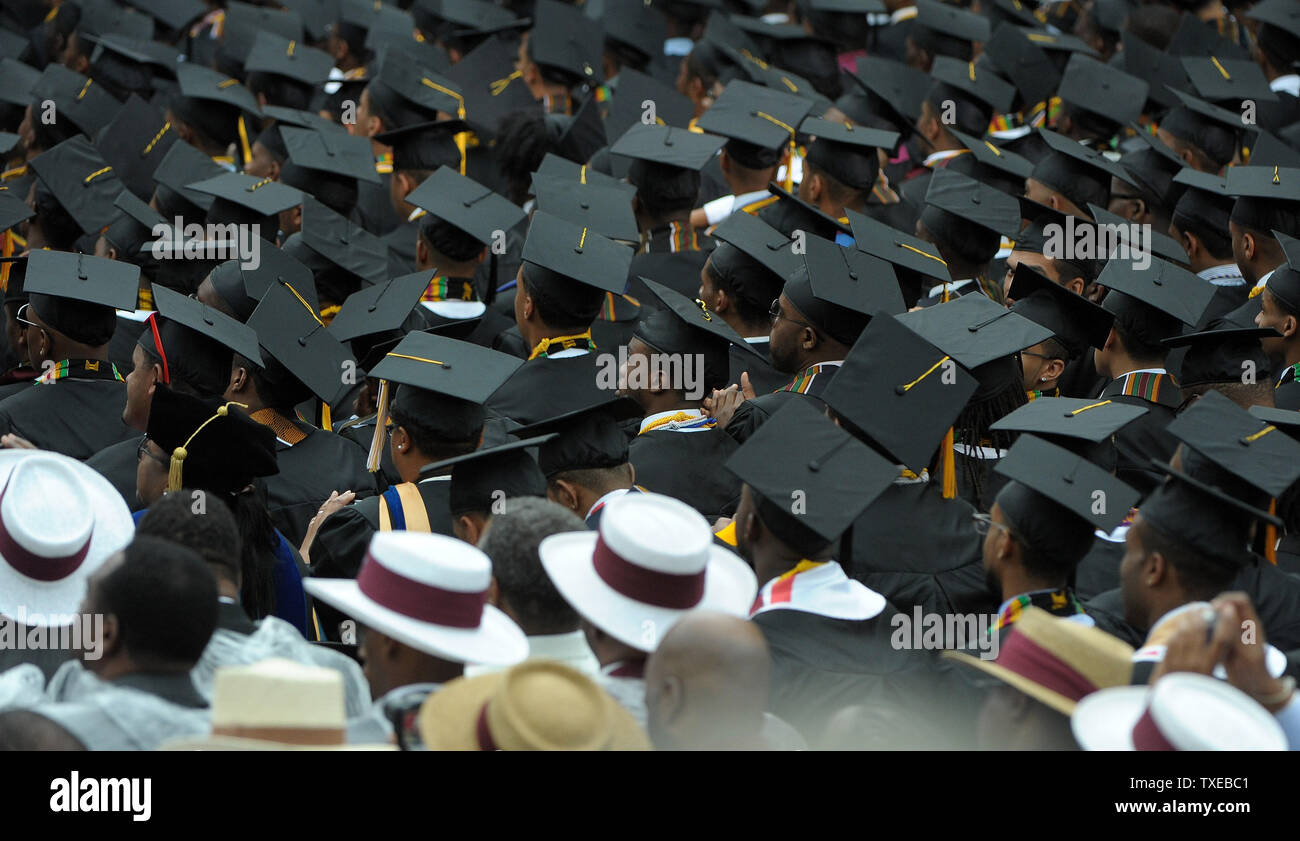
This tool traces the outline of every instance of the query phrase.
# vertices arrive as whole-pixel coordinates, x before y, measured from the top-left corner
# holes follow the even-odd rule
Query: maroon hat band
[[[35,580],[49,582],[63,579],[79,568],[87,555],[93,533],[93,526],[80,548],[70,555],[48,557],[35,554],[22,546],[10,533],[1,516],[0,518],[0,554],[11,567],[24,576]],[[0,504],[2,504],[10,479],[6,479],[4,488],[0,490]]]
[[[457,592],[416,581],[395,573],[367,553],[357,580],[359,590],[370,599],[384,607],[416,620],[447,627],[464,628],[476,628],[480,625],[487,598],[487,592]]]
[[[999,665],[1039,685],[1074,701],[1078,701],[1098,688],[1093,683],[1054,654],[1015,630],[1013,625],[1013,630],[1003,642],[1001,651],[995,662]]]
[[[704,596],[706,571],[683,575],[660,572],[633,564],[616,553],[604,542],[603,535],[598,534],[593,554],[593,562],[596,573],[604,582],[617,592],[636,601],[658,607],[677,609],[689,609],[697,606]]]
[[[480,750],[485,751],[495,751],[499,750],[492,736],[488,719],[488,713],[489,701],[482,706],[476,720],[476,737]]]
[[[1139,751],[1174,751],[1178,749],[1167,740],[1151,714],[1149,706],[1133,727],[1132,738],[1135,749]]]

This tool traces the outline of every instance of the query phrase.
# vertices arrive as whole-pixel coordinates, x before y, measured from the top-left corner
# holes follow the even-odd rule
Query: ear
[[[240,395],[250,383],[251,379],[247,370],[242,367],[234,367],[231,372],[230,379],[228,383],[224,397],[227,399]]]
[[[1184,231],[1181,234],[1180,239],[1185,251],[1190,257],[1195,256],[1199,249],[1199,242],[1195,237]]]
[[[406,172],[402,171],[394,171],[393,176],[396,181],[398,195],[404,199],[414,188],[415,184]]]
[[[428,263],[431,259],[429,248],[423,235],[417,235],[416,240],[417,249],[416,250],[417,263]]]
[[[809,188],[808,195],[810,203],[816,205],[819,201],[824,189],[825,183],[820,174],[814,174],[809,180]]]
[[[1242,251],[1246,259],[1253,259],[1256,253],[1257,245],[1253,232],[1245,231],[1242,234]]]
[[[730,174],[732,170],[731,160],[724,147],[719,157],[719,165],[721,170],[724,174]]]
[[[578,512],[578,494],[574,485],[566,480],[556,480],[548,491],[548,495],[556,503],[582,516],[585,512]]]
[[[1061,202],[1058,198],[1057,193],[1053,192],[1048,197],[1046,204],[1054,209],[1061,210]]]
[[[467,515],[461,515],[458,519],[461,531],[465,536],[465,541],[471,545],[476,545],[480,536],[480,532],[475,520]],[[495,579],[492,584],[495,586]]]
[[[160,364],[155,363],[151,367],[152,379],[148,388],[148,394],[152,396],[158,383],[164,383],[163,371]]]
[[[1148,587],[1155,587],[1160,585],[1168,576],[1172,574],[1168,563],[1161,552],[1152,552],[1146,556],[1143,562],[1142,574],[1144,582]]]
[[[302,205],[301,204],[292,208],[290,212],[294,224],[301,230],[302,224]]]
[[[1103,345],[1103,350],[1112,350],[1118,345],[1118,337],[1113,327],[1108,333],[1108,335]]]
[[[1178,157],[1182,159],[1185,165],[1194,167],[1195,161],[1195,155],[1189,147],[1185,147],[1178,153]]]
[[[525,320],[530,320],[534,317],[535,309],[535,305],[533,299],[524,290],[523,284],[521,283],[516,286],[516,294],[522,296],[521,311]]]
[[[728,293],[724,290],[720,289],[716,289],[715,298],[713,309],[714,313],[723,313],[729,310],[730,303]]]
[[[270,177],[274,181],[279,181],[281,170],[280,163],[272,159]],[[297,213],[301,213],[300,208]]]
[[[736,523],[738,534],[743,534],[746,540],[752,544],[761,537],[761,528],[757,518],[753,511],[748,511],[742,519]]]
[[[399,454],[408,451],[410,442],[409,435],[403,426],[395,426],[390,434],[390,446],[392,449],[394,458],[397,458]]]
[[[1081,277],[1074,277],[1067,281],[1063,286],[1073,292],[1081,296],[1083,295],[1087,284],[1085,280]]]
[[[1066,365],[1064,361],[1059,359],[1053,359],[1048,361],[1043,373],[1043,376],[1050,380],[1059,378],[1064,372]]]
[[[1279,330],[1285,338],[1289,339],[1295,336],[1298,328],[1300,328],[1300,321],[1297,320],[1296,316],[1288,314],[1284,318]]]

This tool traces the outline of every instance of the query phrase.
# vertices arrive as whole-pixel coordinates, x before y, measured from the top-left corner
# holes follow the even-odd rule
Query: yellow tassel
[[[955,472],[954,437],[954,430],[950,427],[942,442],[942,494],[944,499],[952,499],[956,497],[957,485]]]
[[[320,421],[320,428],[327,432],[332,432],[332,418],[331,409],[328,403],[321,401],[319,413]]]
[[[178,447],[173,450],[170,461],[168,479],[168,491],[171,492],[179,491],[183,486],[183,462],[187,455],[187,450],[183,447]]]
[[[367,459],[367,468],[369,472],[377,472],[380,468],[380,461],[385,440],[389,413],[390,391],[390,383],[386,380],[380,380],[379,392],[377,401],[376,424]]]
[[[249,140],[244,116],[240,115],[237,126],[243,156],[244,163],[250,162],[252,158],[251,145]]]

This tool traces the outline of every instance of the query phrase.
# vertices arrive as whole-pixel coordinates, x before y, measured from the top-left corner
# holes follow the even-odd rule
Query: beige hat
[[[958,651],[944,651],[943,655],[985,672],[1067,716],[1072,714],[1079,699],[1102,688],[1127,685],[1131,678],[1133,648],[1098,628],[1054,616],[1040,608],[1027,607],[1001,642],[996,660],[984,660]]]
[[[253,664],[217,668],[214,677],[212,711],[212,735],[206,739],[176,741],[163,746],[169,750],[392,750],[392,745],[347,745],[346,740],[346,721],[342,675],[337,670],[307,665],[281,658],[270,658]]]
[[[588,677],[555,661],[527,661],[502,672],[454,680],[428,698],[419,712],[419,730],[426,747],[431,750],[650,750],[649,740],[631,716]]]

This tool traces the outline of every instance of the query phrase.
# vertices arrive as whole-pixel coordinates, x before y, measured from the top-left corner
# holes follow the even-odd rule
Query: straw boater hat
[[[51,452],[35,450],[1,450],[0,455],[0,613],[30,626],[52,626],[56,618],[67,624],[79,610],[88,578],[110,557],[131,541],[135,525],[123,498],[101,474],[74,459]]]
[[[544,539],[538,548],[542,565],[562,596],[585,618],[618,640],[641,651],[652,652],[663,635],[688,611],[699,607],[746,618],[757,591],[756,577],[748,565],[733,553],[716,545],[708,524],[698,512],[679,500],[658,494],[646,493],[620,496],[604,506],[599,532],[586,531],[556,534]]]
[[[404,531],[376,532],[356,579],[306,579],[306,592],[359,622],[412,648],[449,661],[504,666],[524,660],[529,652],[525,633],[505,614],[486,602],[491,578],[491,561],[474,546],[448,536]]]
[[[1002,640],[996,660],[986,660],[958,651],[944,651],[944,656],[985,672],[1065,715],[1071,715],[1080,699],[1103,688],[1127,685],[1132,675],[1132,648],[1116,638],[1094,627],[1055,617],[1038,607],[1027,607]]]
[[[419,730],[426,747],[432,750],[650,750],[648,739],[628,713],[588,677],[558,662],[536,660],[522,663],[502,672],[454,680],[428,698],[419,712]]]
[[[393,745],[346,745],[346,719],[342,675],[338,670],[306,665],[281,658],[270,658],[250,665],[220,667],[215,673],[212,707],[212,734],[209,738],[177,740],[163,746],[169,750],[395,750]]]
[[[1217,678],[1195,673],[1177,672],[1162,676],[1153,686],[1128,686],[1106,689],[1090,695],[1079,703],[1071,719],[1072,730],[1077,741],[1086,750],[1198,750],[1288,750],[1288,739],[1274,716],[1243,692]]]

